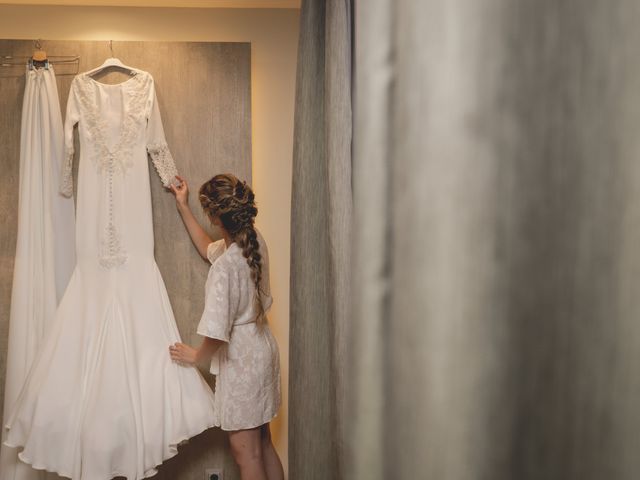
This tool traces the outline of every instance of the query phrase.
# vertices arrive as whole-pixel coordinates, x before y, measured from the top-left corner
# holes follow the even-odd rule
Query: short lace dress
[[[279,408],[281,399],[279,353],[277,344],[266,321],[260,325],[256,323],[257,312],[254,300],[255,285],[251,277],[251,271],[240,247],[234,242],[227,249],[223,239],[208,245],[208,259],[212,263],[205,288],[205,308],[198,326],[198,334],[226,342],[212,361],[211,373],[217,375],[215,393],[216,425],[227,431],[234,431],[253,428],[265,424],[275,417]],[[269,263],[267,247],[262,236],[258,233],[259,248],[262,258],[261,298],[266,313],[272,305],[269,281]]]

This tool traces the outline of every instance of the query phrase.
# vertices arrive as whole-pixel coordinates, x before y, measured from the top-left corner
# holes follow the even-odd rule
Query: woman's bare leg
[[[229,432],[229,437],[232,455],[239,466],[242,480],[270,480],[266,473],[263,458],[261,434],[261,426],[253,429]]]
[[[266,423],[261,428],[263,460],[268,480],[284,480],[284,475],[283,466],[272,442],[269,423]]]

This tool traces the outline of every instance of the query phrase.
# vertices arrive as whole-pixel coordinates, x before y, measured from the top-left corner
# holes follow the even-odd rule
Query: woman
[[[197,330],[205,339],[197,349],[182,343],[169,346],[172,360],[186,364],[195,364],[204,360],[211,360],[211,372],[217,375],[215,396],[216,425],[228,432],[232,453],[240,468],[242,480],[282,480],[284,476],[282,466],[271,440],[269,422],[276,414],[280,404],[280,383],[278,347],[266,321],[266,313],[271,305],[268,268],[268,255],[266,244],[253,225],[257,212],[251,187],[230,174],[215,176],[200,188],[200,203],[211,222],[220,229],[224,238],[214,243],[195,218],[188,205],[188,184],[179,176],[180,185],[170,187],[175,196],[178,210],[195,247],[203,258],[208,259],[211,264],[205,288],[205,308]]]

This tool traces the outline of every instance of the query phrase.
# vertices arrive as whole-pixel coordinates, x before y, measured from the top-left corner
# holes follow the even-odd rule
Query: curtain
[[[292,198],[290,337],[289,436],[289,478],[310,480],[319,479],[339,480],[343,476],[344,464],[345,387],[346,331],[350,310],[350,264],[352,200],[351,177],[351,64],[353,5],[350,0],[302,0],[296,95]]]
[[[354,145],[354,248],[351,394],[349,399],[350,479],[507,480],[634,479],[640,470],[640,294],[640,62],[640,5],[635,1],[480,0],[369,0],[357,13]],[[325,253],[324,227],[326,198],[317,193],[314,231],[307,234],[309,241],[318,234],[308,269]],[[303,323],[298,303],[291,345],[299,356],[316,336],[298,344],[304,326],[318,330],[326,310]],[[297,191],[318,180],[323,163],[297,166],[297,178],[309,176]],[[305,371],[322,377],[325,354]],[[318,276],[316,303],[330,288]],[[292,392],[305,384],[300,374],[292,378]],[[311,159],[311,148],[301,156]],[[295,205],[300,223],[301,206]]]

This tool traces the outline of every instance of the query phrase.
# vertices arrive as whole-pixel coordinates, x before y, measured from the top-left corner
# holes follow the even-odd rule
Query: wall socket
[[[204,480],[223,480],[223,471],[222,469],[214,468],[209,468],[205,470],[205,475]]]

